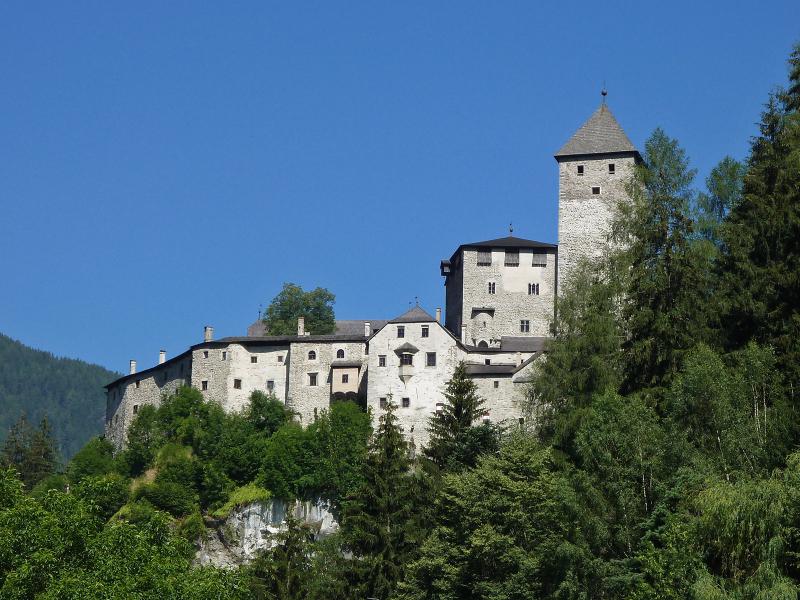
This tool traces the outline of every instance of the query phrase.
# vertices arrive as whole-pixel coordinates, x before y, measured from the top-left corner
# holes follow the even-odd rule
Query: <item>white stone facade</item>
[[[338,321],[336,334],[308,336],[299,322],[297,336],[267,336],[262,323],[251,325],[248,336],[212,341],[213,330],[207,326],[203,342],[170,360],[149,369],[120,378],[107,386],[106,436],[119,449],[125,444],[125,434],[138,409],[145,404],[157,405],[182,384],[192,385],[228,411],[242,411],[255,389],[272,394],[294,412],[301,423],[308,424],[329,407],[333,396],[354,398],[371,409],[375,420],[383,410],[382,399],[395,403],[400,424],[417,449],[428,442],[427,422],[444,398],[444,388],[458,363],[464,361],[486,404],[486,418],[494,422],[515,423],[527,418],[524,401],[530,376],[545,352],[558,291],[580,259],[600,256],[606,248],[616,205],[627,197],[625,187],[640,156],[604,103],[556,155],[559,172],[558,246],[510,236],[461,246],[440,265],[446,288],[446,319],[444,324],[417,306],[394,320]]]

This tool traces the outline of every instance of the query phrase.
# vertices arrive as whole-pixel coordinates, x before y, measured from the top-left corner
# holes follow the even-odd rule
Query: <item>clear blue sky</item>
[[[151,367],[162,347],[172,355],[201,340],[203,324],[214,325],[218,336],[241,334],[286,281],[332,289],[339,318],[386,318],[403,312],[416,295],[431,312],[445,300],[437,265],[461,243],[503,236],[512,219],[518,236],[557,242],[557,173],[553,153],[597,107],[604,79],[611,108],[635,144],[640,145],[657,125],[682,142],[702,178],[725,153],[742,159],[769,91],[786,80],[785,59],[800,35],[800,2],[641,2],[338,2],[23,2],[0,5],[0,331],[35,347],[125,371],[129,357]]]

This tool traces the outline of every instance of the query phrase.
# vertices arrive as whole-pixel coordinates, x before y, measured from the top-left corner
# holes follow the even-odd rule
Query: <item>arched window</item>
[[[339,349],[338,351],[337,349],[336,358],[338,359],[342,359],[345,357],[345,353],[343,349]]]
[[[311,360],[316,360],[316,352],[312,350],[308,352],[308,359]]]
[[[482,340],[480,342],[479,340],[478,347],[481,348],[488,348],[488,344],[486,341]]]

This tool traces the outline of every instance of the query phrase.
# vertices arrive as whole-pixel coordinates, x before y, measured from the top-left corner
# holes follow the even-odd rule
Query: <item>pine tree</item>
[[[358,490],[345,501],[342,518],[342,531],[345,548],[353,553],[352,589],[353,597],[388,598],[401,578],[405,564],[416,545],[414,508],[415,484],[408,453],[408,446],[402,435],[395,412],[396,406],[390,400],[387,409],[381,417],[364,469],[364,482]]]
[[[618,271],[627,273],[626,300],[621,311],[626,338],[623,347],[625,358],[624,390],[658,387],[668,382],[679,367],[682,355],[696,343],[708,338],[706,309],[711,293],[709,271],[710,256],[706,244],[697,238],[691,212],[695,202],[695,194],[691,186],[696,172],[691,169],[684,150],[660,129],[656,129],[645,145],[644,162],[637,166],[628,190],[631,201],[620,204],[620,216],[614,226],[614,237],[623,249],[619,254],[623,267]]]
[[[5,441],[0,459],[0,464],[13,467],[20,473],[20,477],[28,490],[32,489],[40,480],[54,473],[58,464],[58,453],[50,425],[46,417],[42,419],[38,429],[32,427],[23,413],[11,429]]]
[[[790,83],[788,88],[771,96],[762,115],[759,135],[753,139],[744,184],[744,199],[731,213],[723,227],[725,250],[721,265],[725,314],[724,325],[729,345],[734,348],[742,346],[751,340],[775,347],[781,365],[792,383],[796,385],[800,376],[800,217],[800,150],[800,44],[790,56]]]

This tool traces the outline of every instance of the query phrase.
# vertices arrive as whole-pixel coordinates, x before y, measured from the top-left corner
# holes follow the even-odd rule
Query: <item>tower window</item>
[[[424,324],[421,328],[421,337],[425,338],[429,337],[429,326],[425,325]]]
[[[386,409],[388,405],[387,398],[383,397],[382,396],[379,400],[379,402],[380,408],[385,410]]]
[[[528,286],[528,294],[531,295],[539,295],[539,284],[537,283],[529,283]]]
[[[140,386],[140,380],[137,380],[135,383],[135,387],[138,389]]]
[[[497,389],[499,388],[499,382],[500,381],[496,380],[494,382],[494,388]]]
[[[201,390],[203,391],[207,391],[208,389],[208,382],[207,380],[203,380],[202,382],[201,380]]]
[[[133,407],[133,413],[134,415],[138,413],[138,410],[139,406],[134,404]]]
[[[317,378],[318,374],[316,373],[310,373],[308,374],[309,378],[308,381],[309,386],[317,386]]]
[[[477,266],[491,266],[492,261],[492,257],[491,250],[479,250],[477,258]]]
[[[283,357],[284,356],[280,355],[278,357],[278,363],[283,363]]]
[[[402,407],[405,408],[409,408],[410,406],[410,398],[406,397],[402,398]]]
[[[379,355],[378,358],[378,366],[381,367],[386,367],[386,355]]]
[[[491,294],[495,294],[496,286],[495,282],[489,282],[488,285],[488,293]]]
[[[577,175],[582,176],[584,173],[584,166],[582,165],[578,165],[577,168]]]
[[[491,359],[487,358],[483,360],[485,361],[484,364],[487,365],[491,365]]]
[[[615,164],[613,163],[609,163],[608,166],[608,170],[609,174],[615,174]]]
[[[592,187],[592,194],[595,195],[599,195],[600,193],[600,187],[598,186],[596,187]]]
[[[398,326],[397,329],[397,338],[404,338],[405,328],[404,326]]]
[[[316,352],[312,350],[308,352],[308,360],[316,360]]]
[[[345,353],[343,349],[338,349],[340,350],[337,350],[336,358],[338,359],[342,359],[345,357]]]
[[[221,356],[221,358],[223,361],[227,360],[227,351],[222,351]]]
[[[274,392],[275,384],[274,380],[268,380],[267,379],[266,386],[268,393],[273,394]]]
[[[504,266],[519,267],[519,251],[515,251],[507,250],[505,253],[505,257]]]
[[[251,364],[256,364],[258,361],[258,356],[253,355],[252,357],[251,355]]]
[[[234,379],[234,386],[233,384],[234,389],[241,389],[242,387],[242,380],[240,379]]]
[[[206,351],[203,351],[203,358],[207,359],[209,355],[209,353],[206,349]]]
[[[521,320],[520,323],[520,332],[523,333],[529,333],[530,331],[530,321],[528,320]]]

